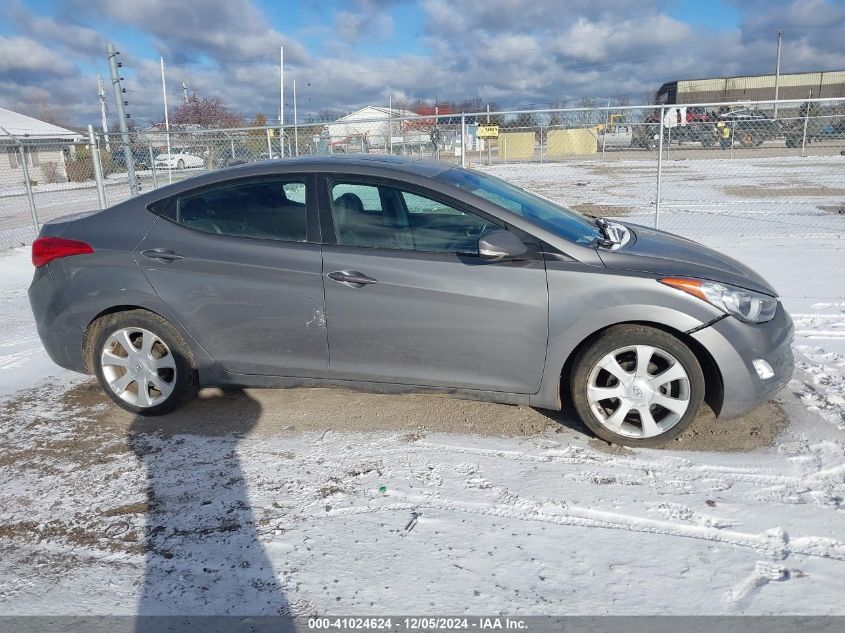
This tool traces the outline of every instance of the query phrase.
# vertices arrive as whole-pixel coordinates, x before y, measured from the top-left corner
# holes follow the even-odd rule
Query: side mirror
[[[526,253],[528,249],[524,243],[513,233],[505,230],[499,229],[491,232],[485,235],[478,240],[478,249],[479,255],[483,258],[491,260],[500,260],[514,258],[518,258]]]

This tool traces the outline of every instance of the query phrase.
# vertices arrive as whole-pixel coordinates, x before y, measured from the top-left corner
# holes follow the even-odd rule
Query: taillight
[[[39,237],[33,242],[32,249],[32,262],[35,267],[38,268],[56,259],[76,255],[95,253],[93,249],[89,244],[81,241],[55,237]]]

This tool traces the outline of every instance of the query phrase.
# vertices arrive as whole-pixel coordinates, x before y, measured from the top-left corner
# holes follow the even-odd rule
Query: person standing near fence
[[[724,122],[719,122],[717,126],[720,130],[720,139],[721,148],[725,150],[729,149],[731,145],[731,131],[729,126]]]

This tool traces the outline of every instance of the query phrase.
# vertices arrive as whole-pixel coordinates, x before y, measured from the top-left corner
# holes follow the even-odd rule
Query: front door
[[[321,272],[321,253],[311,197],[313,176],[267,176],[230,181],[177,195],[156,205],[154,210],[161,215],[134,254],[157,294],[198,342],[224,369],[232,373],[286,376],[327,377],[328,357]]]
[[[539,390],[544,365],[548,330],[548,302],[544,264],[539,256],[522,261],[495,263],[479,258],[476,241],[487,231],[503,228],[500,223],[430,191],[392,182],[367,180],[359,176],[326,176],[320,189],[321,220],[328,243],[323,249],[323,265],[330,354],[330,377],[336,379],[485,390],[528,394]]]

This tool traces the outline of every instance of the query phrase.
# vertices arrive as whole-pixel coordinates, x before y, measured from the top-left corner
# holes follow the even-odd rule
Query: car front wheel
[[[88,362],[93,369],[103,390],[113,401],[126,410],[138,415],[159,415],[181,407],[196,395],[198,388],[197,373],[190,349],[176,329],[161,316],[142,310],[133,310],[104,316],[92,324],[87,337]]]
[[[613,443],[634,446],[658,446],[676,437],[688,427],[696,417],[704,397],[705,386],[703,373],[696,357],[682,341],[662,330],[640,325],[621,325],[609,328],[583,350],[575,361],[570,382],[570,392],[576,412],[589,429],[599,437]]]

